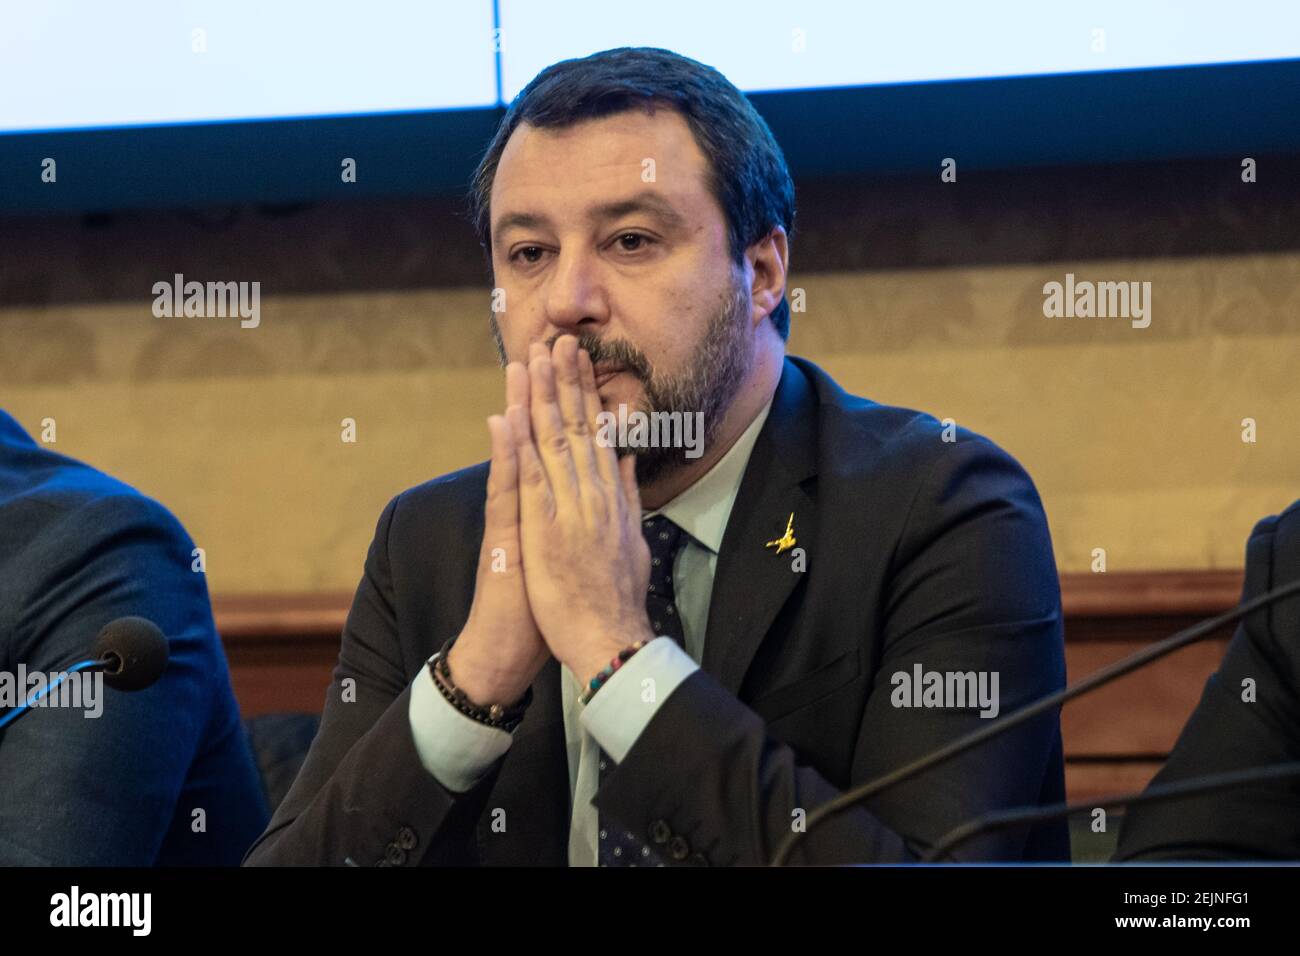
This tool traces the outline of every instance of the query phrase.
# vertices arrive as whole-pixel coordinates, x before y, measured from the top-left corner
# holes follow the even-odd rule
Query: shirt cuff
[[[580,724],[616,763],[622,761],[660,706],[678,685],[700,667],[671,637],[657,637],[628,659],[596,692],[581,713]]]
[[[445,698],[433,682],[434,678],[425,665],[412,683],[408,712],[413,739],[422,764],[446,789],[455,792],[469,791],[507,751],[513,739],[511,733],[500,728],[488,726],[464,714]]]

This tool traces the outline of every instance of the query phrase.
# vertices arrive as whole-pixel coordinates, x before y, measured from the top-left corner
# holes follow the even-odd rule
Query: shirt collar
[[[732,446],[707,473],[659,509],[643,512],[643,519],[662,513],[700,544],[716,554],[720,551],[723,535],[754,445],[772,406],[770,399]]]

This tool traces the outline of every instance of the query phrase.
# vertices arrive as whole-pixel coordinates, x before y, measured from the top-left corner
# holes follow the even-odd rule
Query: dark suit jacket
[[[1013,459],[983,438],[959,429],[955,443],[942,441],[942,425],[929,416],[848,395],[806,359],[787,358],[770,413],[754,446],[722,543],[712,593],[702,667],[672,692],[594,800],[599,809],[636,832],[683,836],[689,859],[714,864],[765,864],[801,809],[809,810],[984,723],[973,710],[901,709],[890,705],[891,675],[921,662],[927,670],[999,671],[1003,714],[1064,685],[1059,587],[1044,513],[1029,477]],[[464,625],[472,599],[482,531],[486,462],[403,492],[384,509],[346,626],[319,733],[295,784],[246,863],[566,864],[570,805],[558,662],[548,661],[533,686],[534,699],[505,757],[468,793],[449,792],[421,767],[408,724],[409,685],[429,656]],[[1058,718],[1049,714],[962,758],[934,769],[813,830],[792,862],[900,861],[968,818],[991,809],[1062,799],[1063,770]],[[999,835],[967,848],[966,858],[1067,859],[1065,826]],[[781,535],[790,513],[808,564],[801,574],[763,544]],[[355,679],[356,702],[342,701],[343,680]],[[505,832],[491,827],[497,808],[505,812]]]
[[[236,866],[269,817],[229,681],[226,660],[214,629],[204,575],[191,571],[193,543],[177,520],[158,504],[111,477],[35,444],[12,418],[0,410],[0,669],[14,674],[20,661],[31,671],[55,671],[86,658],[100,628],[116,618],[133,614],[153,620],[169,639],[169,666],[151,688],[131,694],[103,688],[101,716],[87,719],[81,710],[37,707],[0,733],[0,864],[120,866],[204,864]],[[206,831],[194,832],[194,809],[205,810]]]
[[[1235,631],[1218,671],[1209,677],[1200,700],[1153,785],[1177,782],[1200,776],[1300,760],[1300,596],[1291,596],[1250,614]],[[1246,787],[1133,808],[1124,816],[1116,860],[1212,859],[1300,860],[1300,780]],[[1248,538],[1242,603],[1300,578],[1300,501],[1279,514],[1259,521]],[[1256,701],[1243,701],[1244,679],[1254,680]]]

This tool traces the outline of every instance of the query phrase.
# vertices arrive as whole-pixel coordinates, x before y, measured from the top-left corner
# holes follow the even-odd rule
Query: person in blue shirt
[[[168,639],[169,659],[164,675],[149,688],[131,694],[104,687],[94,708],[36,707],[0,731],[0,865],[119,866],[178,865],[235,865],[267,823],[269,812],[231,687],[226,659],[214,627],[204,574],[192,570],[194,544],[182,526],[164,507],[112,477],[36,444],[12,417],[0,409],[0,672],[9,675],[58,672],[87,656],[102,626],[127,615],[153,621]]]

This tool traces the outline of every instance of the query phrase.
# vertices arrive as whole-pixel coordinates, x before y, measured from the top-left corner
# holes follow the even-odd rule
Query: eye
[[[536,263],[539,259],[530,257],[535,252],[539,258],[543,251],[540,247],[533,245],[522,247],[510,256],[511,261],[515,262],[519,261],[520,256],[525,256],[525,261],[530,264]]]
[[[639,233],[628,232],[619,235],[615,241],[619,246],[622,251],[631,253],[638,252],[654,243],[654,239]],[[631,245],[627,244],[630,239],[634,243]]]

